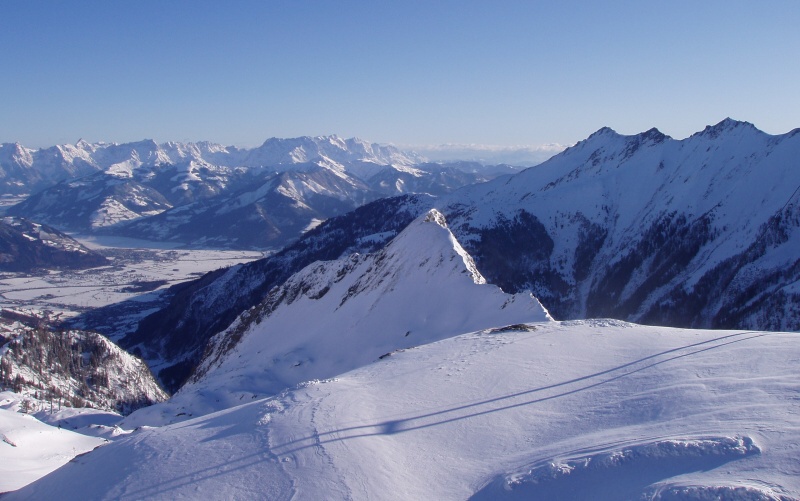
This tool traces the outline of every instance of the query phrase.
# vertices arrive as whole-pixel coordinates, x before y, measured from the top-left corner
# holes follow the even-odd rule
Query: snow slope
[[[0,408],[0,473],[0,493],[18,489],[54,470],[71,460],[74,456],[87,452],[103,444],[105,440],[76,433],[42,423],[32,416]]]
[[[71,268],[76,269],[97,267],[109,264],[108,260],[101,255],[90,250],[69,236],[49,226],[36,223],[21,218],[3,217],[0,221],[0,271],[30,272],[36,269],[49,268]]]
[[[261,395],[275,394],[302,381],[330,377],[390,355],[394,352],[461,333],[506,324],[549,320],[549,314],[531,294],[506,295],[498,287],[486,284],[470,258],[451,234],[441,213],[434,210],[414,221],[380,252],[364,255],[354,254],[337,260],[311,264],[271,291],[262,303],[244,313],[228,329],[211,339],[205,355],[192,380],[167,402],[139,410],[125,420],[125,426],[159,425],[229,407]]]
[[[670,329],[599,320],[532,324],[525,328],[481,330],[404,351],[330,380],[308,382],[275,396],[185,422],[133,434],[81,457],[43,479],[11,495],[8,499],[173,499],[178,498],[245,499],[696,499],[800,499],[800,401],[796,367],[800,357],[800,338],[791,333]]]

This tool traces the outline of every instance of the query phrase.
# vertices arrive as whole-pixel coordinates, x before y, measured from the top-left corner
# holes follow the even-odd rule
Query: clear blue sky
[[[333,134],[404,145],[454,143],[507,145],[572,144],[605,124],[622,133],[636,133],[654,126],[678,139],[728,116],[751,122],[769,133],[784,133],[800,125],[800,1],[551,1],[278,1],[69,1],[5,0],[0,3],[0,142],[20,142],[32,148],[74,141],[203,140],[253,147],[268,137]]]

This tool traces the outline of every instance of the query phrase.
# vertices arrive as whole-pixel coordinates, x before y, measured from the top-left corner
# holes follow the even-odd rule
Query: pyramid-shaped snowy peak
[[[272,394],[307,380],[331,377],[378,360],[388,354],[468,332],[514,324],[551,321],[550,315],[531,293],[507,294],[494,285],[486,284],[470,257],[452,235],[441,212],[433,210],[412,223],[381,251],[366,255],[355,254],[340,260],[314,263],[297,273],[281,286],[275,288],[261,304],[245,313],[228,329],[212,339],[212,346],[194,378],[166,404],[194,416],[240,403],[242,398]],[[160,424],[142,415],[143,419],[130,424]],[[145,414],[162,416],[162,410],[150,409]]]

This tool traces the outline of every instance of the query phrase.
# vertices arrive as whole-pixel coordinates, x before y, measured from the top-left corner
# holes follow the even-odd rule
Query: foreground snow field
[[[800,499],[800,383],[795,372],[800,359],[800,337],[794,333],[688,330],[641,326],[615,321],[548,322],[473,332],[400,352],[330,380],[304,383],[279,395],[173,425],[142,430],[78,458],[48,476],[10,495],[8,499],[551,499]]]
[[[66,429],[45,424],[32,416],[0,408],[0,466],[0,493],[17,489],[54,470],[66,463],[78,454],[87,452],[104,443],[105,439],[92,437],[70,431]]]

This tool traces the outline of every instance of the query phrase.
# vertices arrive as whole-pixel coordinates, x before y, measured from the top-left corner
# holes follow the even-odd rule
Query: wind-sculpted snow
[[[170,426],[142,430],[81,457],[26,488],[9,495],[7,499],[174,499],[178,498],[251,499],[510,499],[590,499],[598,501],[626,499],[800,499],[800,404],[796,365],[800,352],[797,333],[687,330],[642,326],[614,321],[583,321],[566,323],[550,322],[485,329],[398,352],[353,371],[330,378],[302,383],[268,399],[243,398],[244,405]],[[265,352],[251,356],[265,362]]]
[[[510,291],[531,290],[558,319],[605,316],[657,324],[704,327],[800,330],[800,255],[797,251],[800,238],[800,135],[795,131],[779,136],[769,136],[747,123],[727,119],[684,140],[674,140],[654,129],[635,136],[622,136],[606,127],[546,162],[514,176],[464,188],[436,204],[449,220],[452,229],[488,280]]]
[[[103,439],[83,435],[58,427],[46,425],[32,416],[15,412],[2,408],[5,401],[0,399],[0,472],[0,494],[20,488],[56,469],[66,463],[77,454],[85,453],[103,444]]]
[[[781,499],[770,489],[761,489],[750,486],[702,486],[678,487],[659,481],[687,473],[712,470],[726,464],[762,452],[750,437],[708,437],[695,439],[687,438],[663,440],[648,443],[627,445],[622,449],[569,459],[551,459],[532,466],[528,471],[505,476],[489,485],[470,499],[475,501],[486,500],[518,499],[547,501],[557,499],[641,499],[646,500],[675,499],[703,499],[709,495],[722,495],[721,499]]]

